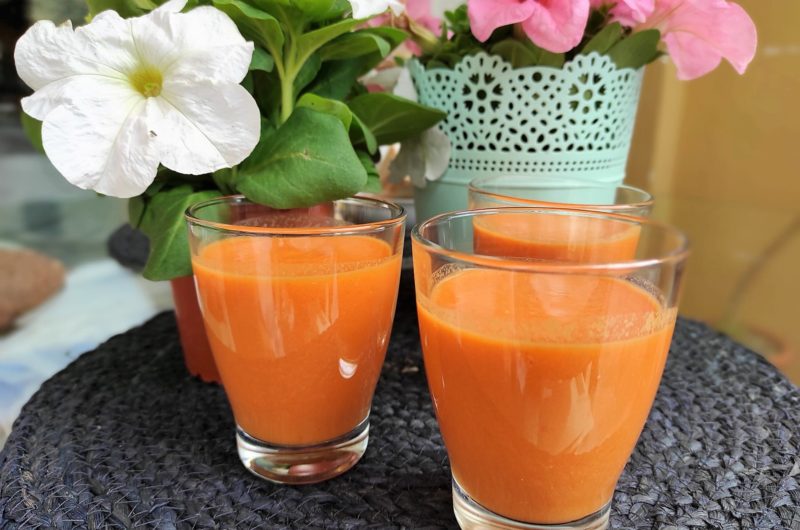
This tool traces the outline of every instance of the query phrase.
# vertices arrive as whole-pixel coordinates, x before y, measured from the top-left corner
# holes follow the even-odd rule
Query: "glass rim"
[[[278,236],[287,237],[310,236],[331,236],[354,235],[373,232],[403,224],[406,220],[407,214],[403,206],[386,200],[363,196],[355,196],[328,201],[332,203],[350,202],[388,209],[393,215],[387,219],[365,223],[335,226],[313,227],[267,227],[239,225],[203,219],[196,214],[202,209],[219,204],[250,204],[258,206],[270,207],[253,202],[240,193],[235,195],[224,195],[192,204],[184,211],[184,218],[189,224],[224,232],[255,236]],[[282,210],[275,208],[276,212]]]
[[[523,206],[536,207],[550,207],[562,209],[588,209],[593,207],[602,208],[609,211],[639,209],[654,206],[655,199],[652,194],[640,188],[622,183],[605,185],[601,183],[586,181],[564,177],[547,177],[539,180],[551,179],[552,183],[565,182],[567,189],[572,189],[574,184],[574,189],[606,189],[612,187],[616,190],[624,190],[633,192],[641,196],[640,200],[633,202],[621,204],[601,204],[565,203],[532,199],[525,199],[491,191],[481,187],[490,182],[502,179],[525,179],[525,175],[508,174],[486,177],[479,177],[470,181],[468,185],[468,191]],[[552,189],[560,189],[557,185]]]
[[[633,271],[670,263],[677,263],[685,260],[690,252],[689,240],[684,232],[668,224],[641,217],[573,208],[504,207],[465,210],[443,213],[418,224],[412,229],[411,238],[432,253],[487,268],[525,272],[560,273],[580,273],[612,271]],[[646,225],[675,235],[677,243],[673,249],[659,257],[621,261],[582,263],[560,262],[519,257],[504,257],[470,253],[446,248],[424,237],[421,232],[432,225],[458,218],[514,213],[521,214],[551,214],[609,219],[621,221],[641,226]]]

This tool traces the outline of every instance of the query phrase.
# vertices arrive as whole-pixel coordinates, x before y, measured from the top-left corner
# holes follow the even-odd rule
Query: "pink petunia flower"
[[[644,23],[636,27],[637,30],[655,28],[660,30],[669,55],[677,67],[679,79],[690,80],[703,76],[716,68],[724,57],[738,73],[743,74],[755,55],[757,44],[757,35],[755,24],[742,7],[735,3],[724,0],[656,0],[654,10]]]
[[[584,34],[590,9],[588,0],[468,0],[468,12],[473,35],[480,41],[485,42],[498,27],[520,23],[524,31],[534,44],[551,52],[558,53],[569,51],[579,44]]]
[[[655,9],[655,0],[590,0],[592,8],[598,8],[608,4],[612,6],[610,12],[614,20],[627,27],[632,27],[638,24],[642,24],[651,16]]]

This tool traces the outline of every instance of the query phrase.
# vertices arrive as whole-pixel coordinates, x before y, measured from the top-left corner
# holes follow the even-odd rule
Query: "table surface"
[[[165,313],[86,354],[45,384],[23,410],[0,457],[0,527],[5,529],[60,528],[456,528],[451,506],[449,468],[428,395],[419,348],[412,295],[404,281],[392,341],[373,405],[370,445],[363,460],[350,472],[324,484],[299,487],[279,486],[259,480],[240,466],[234,444],[234,424],[222,388],[192,379],[184,372],[172,314]],[[764,360],[699,323],[679,321],[666,370],[651,416],[615,493],[611,519],[613,528],[800,528],[800,392]]]

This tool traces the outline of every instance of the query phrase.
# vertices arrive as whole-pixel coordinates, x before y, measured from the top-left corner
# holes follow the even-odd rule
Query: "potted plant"
[[[418,219],[466,207],[466,186],[472,178],[501,174],[540,176],[564,176],[617,185],[623,181],[645,65],[666,53],[673,59],[680,79],[695,79],[715,69],[724,57],[742,74],[756,52],[756,30],[751,19],[738,4],[720,0],[471,0],[467,4],[447,14],[438,34],[429,31],[430,24],[413,23],[409,26],[422,53],[408,64],[420,102],[449,113],[439,127],[449,141],[451,151],[446,171],[427,173],[427,179],[416,178],[415,200]],[[408,167],[407,157],[422,159],[401,152],[398,158],[402,167]]]
[[[143,275],[150,280],[172,280],[184,352],[191,372],[207,380],[217,379],[197,307],[183,213],[191,203],[221,195],[239,193],[256,202],[277,208],[308,207],[375,188],[379,181],[374,165],[379,145],[397,142],[434,126],[445,113],[391,94],[367,92],[359,80],[408,36],[398,28],[366,26],[365,21],[392,8],[398,14],[403,6],[391,0],[297,0],[89,0],[89,23],[79,28],[42,21],[32,26],[16,45],[15,60],[20,78],[35,91],[21,101],[27,126],[57,169],[74,185],[106,195],[130,199],[130,222],[148,235],[151,250]]]

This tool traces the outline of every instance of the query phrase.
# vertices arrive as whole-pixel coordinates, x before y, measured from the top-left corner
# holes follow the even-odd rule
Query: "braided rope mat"
[[[424,379],[411,296],[405,281],[393,338],[373,407],[370,445],[363,460],[347,474],[321,485],[297,487],[276,486],[251,476],[238,462],[233,435],[234,424],[221,388],[204,384],[185,375],[172,315],[166,312],[83,356],[46,383],[24,408],[0,457],[0,526],[4,529],[70,528],[313,528],[336,529],[371,528],[456,528],[451,506],[449,471]],[[679,529],[710,528],[800,529],[800,392],[765,360],[700,324],[682,320],[678,325],[664,379],[644,433],[618,485],[612,509],[612,528]]]

